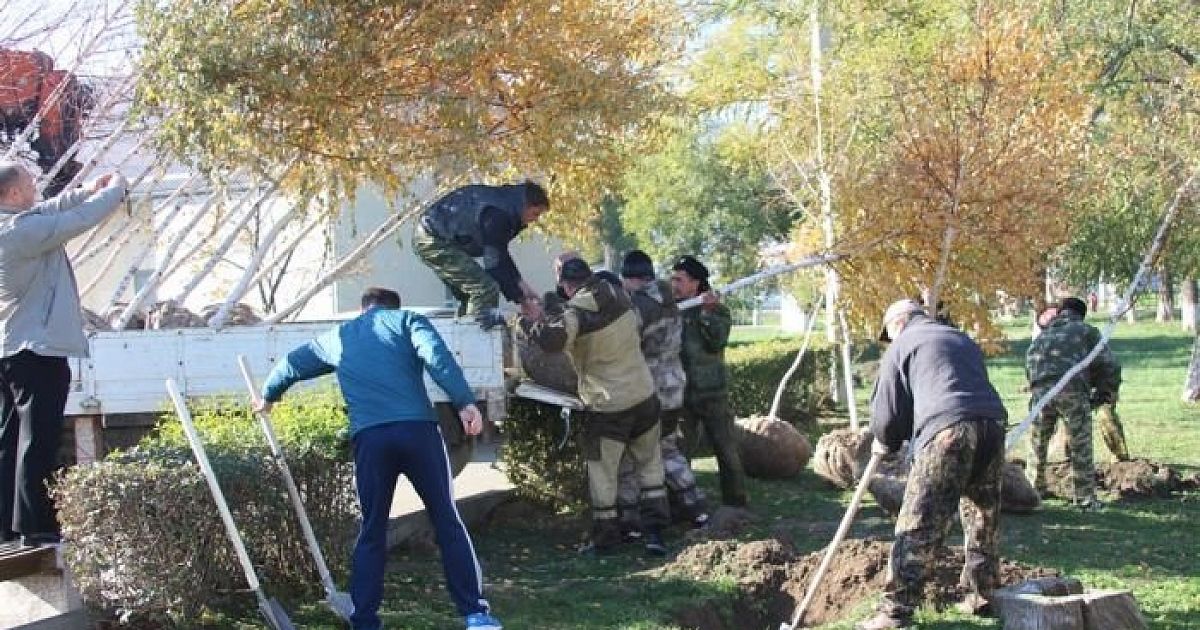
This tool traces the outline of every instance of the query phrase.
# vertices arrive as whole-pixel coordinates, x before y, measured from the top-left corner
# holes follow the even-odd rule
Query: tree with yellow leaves
[[[290,163],[284,189],[321,190],[331,206],[369,180],[391,194],[404,190],[417,175],[431,173],[495,181],[530,175],[549,181],[556,211],[549,218],[552,224],[585,233],[603,192],[619,170],[624,142],[669,102],[657,70],[678,52],[683,32],[676,4],[667,0],[484,0],[473,2],[294,1],[274,0],[143,0],[137,14],[145,46],[137,101],[142,111],[160,118],[158,140],[178,156],[223,169],[242,167],[273,175]]]
[[[879,247],[848,262],[843,269],[846,296],[860,314],[871,318],[899,293],[922,294],[933,304],[942,299],[961,323],[990,327],[986,306],[998,291],[1034,296],[1049,253],[1067,241],[1070,218],[1066,202],[1083,152],[1088,110],[1081,65],[1063,52],[1054,33],[1038,28],[1029,12],[980,4],[965,35],[946,36],[925,68],[898,68],[890,100],[893,130],[881,147],[881,160],[868,172],[843,183],[839,229],[851,240],[882,240]]]

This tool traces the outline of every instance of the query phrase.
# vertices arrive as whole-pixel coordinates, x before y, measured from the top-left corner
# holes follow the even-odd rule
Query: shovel
[[[827,548],[820,564],[810,583],[804,598],[792,617],[791,623],[783,622],[778,630],[796,630],[802,627],[803,617],[815,596],[817,590],[832,561],[837,548],[848,532],[860,505],[862,498],[877,467],[886,451],[879,442],[875,442],[872,449],[872,455],[864,471],[847,510],[842,519],[831,543]]]
[[[166,388],[184,428],[185,434],[199,466],[217,505],[219,513],[250,587],[254,591],[260,611],[272,630],[296,630],[294,626],[281,605],[276,599],[267,597],[260,583],[241,536],[234,522],[228,506],[207,456],[205,449],[192,421],[191,415],[174,379],[166,379]]]
[[[303,534],[319,574],[326,596],[325,603],[334,614],[344,621],[349,622],[354,607],[349,594],[338,591],[329,570],[324,556],[314,533],[304,505],[268,416],[264,413],[256,413],[261,428],[266,438],[272,454],[281,472],[290,498],[300,523]],[[243,377],[256,407],[259,401],[258,391],[244,355],[238,355],[237,361]]]

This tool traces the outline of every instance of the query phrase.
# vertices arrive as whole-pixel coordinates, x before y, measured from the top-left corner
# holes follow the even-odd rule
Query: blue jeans
[[[387,533],[390,511],[398,477],[405,474],[419,495],[434,526],[449,592],[461,615],[488,612],[488,604],[482,595],[482,576],[472,542],[453,501],[452,478],[448,457],[438,424],[433,421],[401,421],[362,429],[353,439],[356,484],[363,518],[352,561],[350,594],[356,608],[351,620],[355,630],[376,630],[382,627],[377,613],[381,602],[387,551]]]

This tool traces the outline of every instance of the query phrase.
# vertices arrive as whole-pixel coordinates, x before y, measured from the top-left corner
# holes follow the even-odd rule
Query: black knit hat
[[[708,279],[710,275],[709,269],[689,254],[679,258],[672,268],[673,271],[682,271],[688,274],[691,278],[700,281],[700,291],[707,291],[711,289]]]
[[[1086,317],[1088,308],[1084,301],[1075,297],[1068,297],[1063,299],[1060,304],[1060,309],[1065,310],[1072,310],[1078,313],[1082,317]]]
[[[627,253],[624,258],[621,266],[620,273],[623,278],[634,278],[651,280],[655,278],[654,266],[652,260],[644,251],[634,249]]]
[[[592,275],[592,271],[586,262],[579,258],[573,258],[563,262],[559,275],[559,281],[581,282],[588,279]]]

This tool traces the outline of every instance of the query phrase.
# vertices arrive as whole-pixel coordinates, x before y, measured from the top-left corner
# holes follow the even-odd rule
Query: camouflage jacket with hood
[[[1057,380],[1078,363],[1101,341],[1100,331],[1084,321],[1081,315],[1070,309],[1064,309],[1056,316],[1039,336],[1032,341],[1026,356],[1026,375],[1031,387],[1035,389],[1052,387]],[[1095,398],[1115,402],[1121,380],[1121,368],[1107,344],[1087,369],[1072,379],[1064,391],[1088,397],[1095,390]]]
[[[566,303],[563,313],[534,322],[522,320],[521,324],[530,340],[548,352],[567,351],[578,374],[579,396],[590,410],[603,413],[614,413],[628,410],[655,394],[652,376],[641,351],[638,318],[625,291],[593,275],[580,288]]]
[[[682,408],[686,378],[681,358],[682,334],[682,318],[672,294],[670,286],[666,281],[659,280],[647,283],[640,288],[630,292],[632,303],[640,318],[641,336],[641,349],[654,380],[662,410],[673,410]]]

